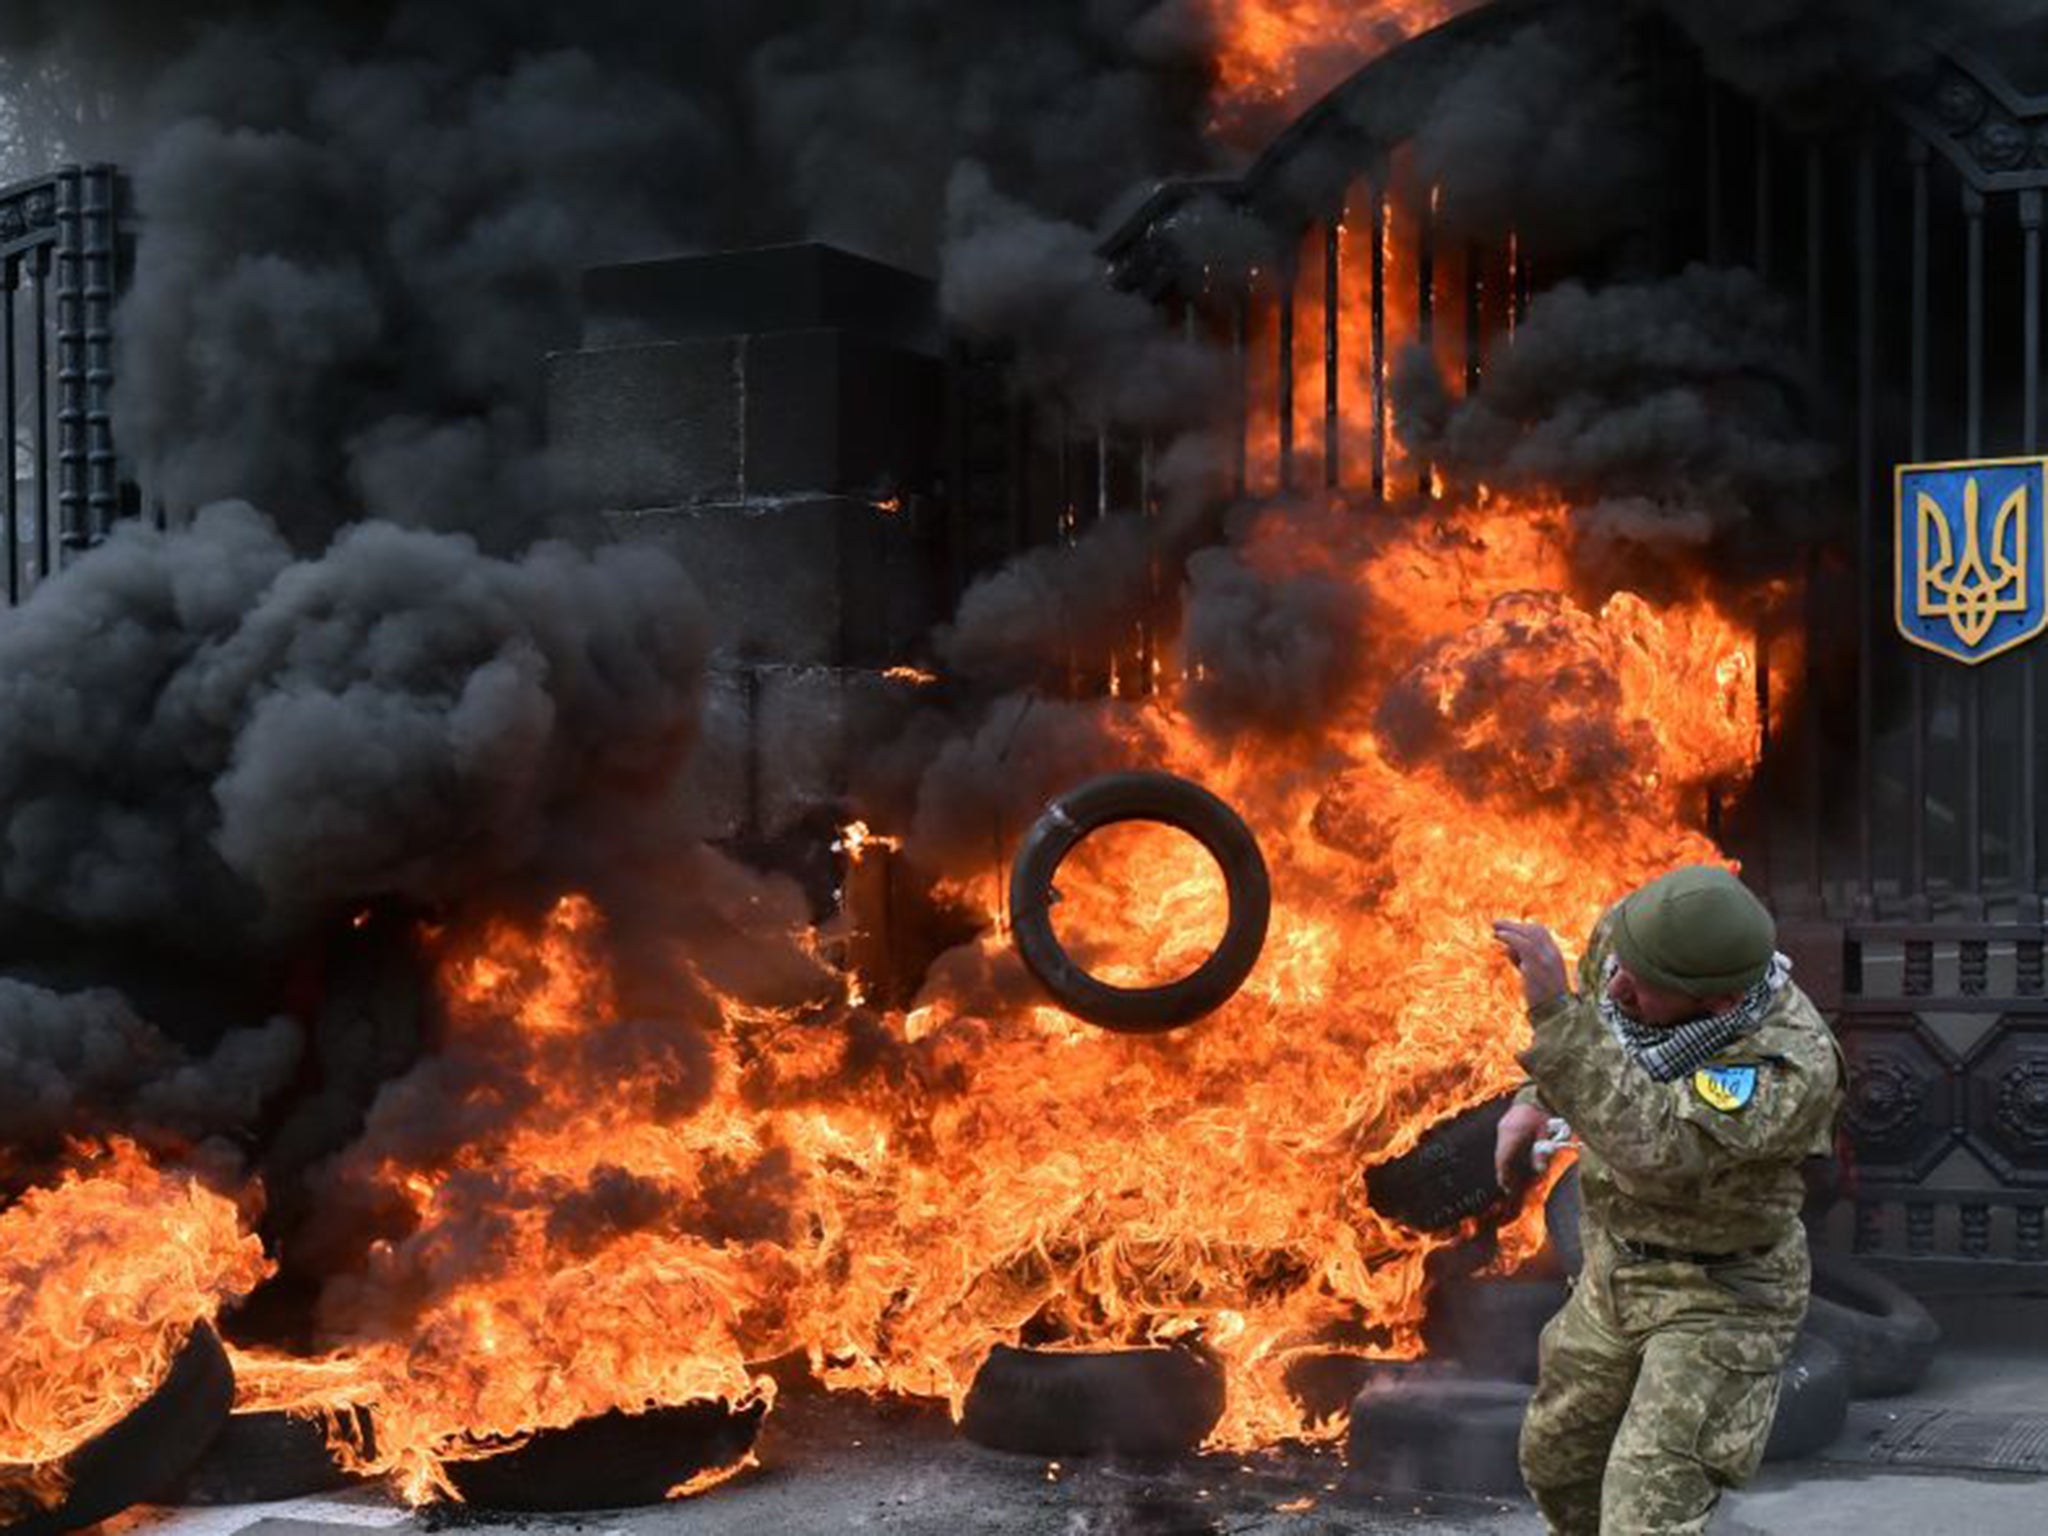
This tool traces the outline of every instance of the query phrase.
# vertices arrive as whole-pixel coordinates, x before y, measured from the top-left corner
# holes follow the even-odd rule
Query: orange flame
[[[225,1301],[251,1290],[271,1270],[256,1239],[242,1231],[237,1206],[184,1175],[160,1171],[133,1143],[119,1141],[86,1156],[53,1187],[31,1190],[0,1216],[0,1511],[52,1506],[66,1491],[56,1462],[136,1408],[158,1385],[195,1325],[212,1319]]]
[[[768,1393],[746,1364],[801,1350],[827,1385],[938,1397],[957,1407],[989,1346],[1026,1337],[1081,1345],[1201,1336],[1230,1369],[1230,1402],[1215,1442],[1235,1448],[1314,1431],[1285,1387],[1290,1362],[1333,1343],[1384,1355],[1416,1352],[1428,1253],[1457,1236],[1403,1230],[1364,1203],[1362,1171],[1409,1148],[1437,1120],[1512,1085],[1525,1026],[1487,930],[1494,915],[1536,917],[1574,939],[1620,891],[1676,863],[1719,857],[1692,825],[1708,781],[1739,785],[1758,751],[1753,642],[1705,598],[1658,608],[1626,592],[1588,609],[1563,594],[1571,533],[1564,507],[1488,496],[1417,518],[1359,516],[1343,538],[1275,509],[1242,546],[1258,570],[1338,575],[1365,596],[1367,668],[1308,743],[1200,735],[1172,690],[1145,703],[1101,703],[1129,758],[1194,776],[1237,805],[1260,834],[1276,903],[1266,952],[1244,991],[1206,1022],[1164,1038],[1117,1037],[1043,1006],[947,985],[855,1029],[718,995],[706,1021],[624,1022],[602,954],[604,916],[584,897],[565,898],[539,926],[501,922],[445,955],[449,1057],[483,1063],[511,1101],[450,1167],[369,1170],[416,1213],[417,1231],[371,1255],[371,1283],[429,1286],[402,1334],[348,1339],[352,1392],[374,1410],[379,1460],[415,1499],[445,1485],[442,1461],[606,1409]],[[1151,980],[1184,972],[1221,930],[1225,894],[1213,862],[1185,836],[1146,829],[1084,845],[1061,876],[1060,931],[1104,976]],[[636,1219],[593,1236],[557,1219],[582,1191],[614,1186],[639,1204]],[[493,1262],[450,1264],[477,1199],[492,1200]],[[1510,1264],[1541,1242],[1534,1201],[1502,1240]],[[997,878],[984,874],[954,889],[996,913]],[[992,926],[982,964],[1014,975],[1016,961]]]
[[[1248,132],[1255,126],[1292,118],[1374,56],[1474,5],[1474,0],[1205,0],[1216,43],[1214,98],[1217,127],[1227,132]]]

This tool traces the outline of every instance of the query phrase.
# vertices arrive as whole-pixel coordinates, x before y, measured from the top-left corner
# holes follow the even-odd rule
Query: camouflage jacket
[[[1579,1139],[1584,1218],[1614,1238],[1716,1254],[1774,1244],[1791,1234],[1804,1198],[1803,1159],[1829,1153],[1845,1075],[1833,1036],[1810,999],[1789,981],[1776,995],[1759,1028],[1715,1055],[1706,1070],[1666,1083],[1656,1081],[1624,1051],[1598,1010],[1612,914],[1597,926],[1579,965],[1579,988],[1530,1011],[1533,1041],[1520,1058],[1533,1080],[1521,1097],[1570,1122]]]

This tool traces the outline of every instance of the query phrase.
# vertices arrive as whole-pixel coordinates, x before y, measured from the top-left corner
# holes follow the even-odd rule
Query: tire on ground
[[[1417,1230],[1445,1230],[1504,1201],[1494,1166],[1494,1135],[1500,1120],[1514,1100],[1510,1094],[1471,1107],[1429,1129],[1409,1152],[1367,1170],[1365,1177],[1367,1202],[1379,1213]]]
[[[275,1411],[233,1412],[221,1432],[190,1470],[161,1496],[165,1503],[205,1506],[280,1501],[330,1491],[359,1480],[342,1468],[333,1455],[324,1421]]]
[[[1780,1395],[1764,1453],[1764,1460],[1791,1460],[1813,1455],[1837,1438],[1845,1425],[1849,1398],[1848,1373],[1840,1354],[1827,1340],[1801,1332],[1780,1374]]]
[[[1171,1456],[1196,1449],[1220,1420],[1225,1404],[1225,1377],[1220,1359],[1204,1349],[1176,1346],[1087,1352],[1030,1350],[996,1345],[982,1365],[966,1399],[961,1428],[967,1438],[989,1448],[1048,1458],[1106,1453],[1137,1457]]]
[[[1515,1497],[1525,1492],[1516,1457],[1520,1431],[1532,1389],[1523,1383],[1448,1375],[1435,1378],[1416,1376],[1370,1384],[1353,1400],[1346,1455],[1353,1472],[1367,1483],[1386,1490]]]
[[[1816,1247],[1813,1251],[1813,1292],[1804,1329],[1829,1341],[1840,1352],[1847,1367],[1850,1393],[1856,1397],[1881,1397],[1913,1391],[1925,1377],[1940,1342],[1940,1328],[1925,1306],[1901,1287],[1847,1256]]]
[[[62,1459],[69,1492],[61,1503],[0,1525],[0,1536],[51,1536],[108,1518],[133,1504],[150,1501],[178,1480],[199,1458],[229,1418],[234,1392],[232,1368],[213,1328],[202,1322],[194,1328],[156,1389],[131,1412]]]
[[[1054,800],[1028,833],[1012,866],[1009,895],[1014,940],[1027,967],[1060,1005],[1083,1020],[1121,1033],[1155,1033],[1185,1025],[1215,1010],[1238,990],[1255,965],[1264,943],[1270,914],[1270,879],[1255,837],[1235,811],[1202,786],[1162,771],[1130,771],[1097,776]],[[1052,926],[1053,879],[1062,861],[1086,835],[1103,827],[1125,821],[1152,821],[1175,827],[1204,844],[1222,871],[1230,898],[1225,934],[1212,954],[1191,974],[1158,987],[1124,988],[1100,981],[1076,963],[1061,944]]]
[[[560,1428],[541,1431],[516,1448],[477,1458],[448,1461],[444,1469],[463,1502],[477,1509],[550,1512],[660,1505],[670,1489],[696,1475],[739,1462],[751,1449],[767,1409],[759,1401],[737,1409],[723,1400],[705,1400],[629,1414],[615,1410]]]
[[[1558,1277],[1524,1272],[1506,1276],[1474,1276],[1448,1279],[1429,1296],[1423,1338],[1430,1356],[1459,1363],[1475,1376],[1500,1377],[1533,1385],[1538,1375],[1538,1347],[1542,1327],[1563,1307],[1568,1293],[1565,1281]]]

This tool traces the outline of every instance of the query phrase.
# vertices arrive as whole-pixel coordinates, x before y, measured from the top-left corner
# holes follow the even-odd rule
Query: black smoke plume
[[[1394,380],[1400,430],[1410,449],[1462,483],[1559,493],[1570,502],[1579,538],[1574,549],[1589,588],[1605,591],[1627,583],[1659,590],[1677,557],[1726,569],[1791,547],[1817,528],[1833,456],[1813,424],[1812,379],[1791,331],[1789,311],[1753,273],[1695,266],[1675,277],[1591,288],[1570,281],[1538,296],[1514,337],[1492,348],[1479,390],[1467,399],[1452,401],[1431,357],[1416,350],[1401,358]]]

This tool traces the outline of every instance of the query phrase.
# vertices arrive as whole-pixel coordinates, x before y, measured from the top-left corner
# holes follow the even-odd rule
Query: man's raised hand
[[[1540,924],[1501,919],[1493,921],[1492,931],[1520,975],[1525,1000],[1531,1008],[1542,1006],[1565,994],[1568,989],[1566,968],[1562,953],[1550,932]]]

